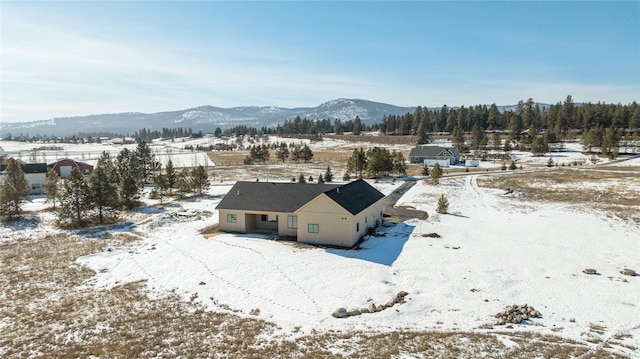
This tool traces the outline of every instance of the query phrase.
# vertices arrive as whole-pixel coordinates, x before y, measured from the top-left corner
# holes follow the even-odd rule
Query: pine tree
[[[183,197],[189,193],[192,189],[191,177],[188,170],[185,169],[180,172],[177,177],[176,184],[177,190],[181,197]]]
[[[320,184],[326,183],[325,182],[324,178],[322,174],[321,173],[318,177],[317,183],[318,182]]]
[[[443,172],[438,162],[433,167],[430,172],[430,175],[434,184],[439,184],[439,181],[443,174]]]
[[[175,188],[177,177],[177,173],[173,165],[172,160],[168,160],[167,164],[165,168],[165,176],[167,187],[170,196],[172,193],[173,188]]]
[[[204,194],[204,191],[209,189],[210,185],[207,171],[201,164],[199,166],[193,169],[192,172],[191,179],[194,190],[200,197]]]
[[[543,137],[537,137],[532,141],[531,151],[534,156],[539,156],[547,152],[548,152],[548,145],[544,139]]]
[[[333,178],[333,174],[332,174],[330,166],[327,166],[327,168],[325,172],[324,178],[325,182],[332,182]]]
[[[301,159],[306,163],[308,163],[313,157],[313,153],[309,146],[305,144],[302,148],[301,151]]]
[[[448,213],[449,202],[448,201],[446,197],[442,194],[438,201],[438,205],[436,211],[441,214],[445,214]]]
[[[57,174],[53,168],[51,168],[47,171],[44,193],[48,203],[50,200],[53,204],[53,209],[56,210],[56,202],[58,191],[58,186],[59,178]]]
[[[458,147],[464,144],[465,140],[464,139],[464,132],[460,127],[459,125],[456,125],[452,134],[452,143],[454,147]]]
[[[140,194],[142,182],[143,179],[141,174],[142,172],[137,156],[126,148],[118,154],[116,162],[117,178],[119,184],[120,194],[120,198],[126,208],[131,209],[137,205]]]
[[[303,174],[301,173],[298,178],[298,182],[301,183],[306,183],[306,180]]]
[[[141,170],[140,174],[142,183],[146,183],[154,177],[154,172],[157,166],[157,161],[148,144],[146,141],[139,141],[136,150],[134,151],[138,161]]]
[[[512,148],[511,141],[507,139],[504,144],[504,148],[503,148],[505,152],[507,152],[511,151]]]
[[[300,146],[299,145],[295,145],[292,150],[290,156],[291,156],[291,160],[295,162],[296,164],[299,163],[299,162],[302,157],[302,150]]]
[[[428,143],[428,135],[425,126],[425,121],[420,121],[419,125],[416,132],[416,145],[418,145]]]
[[[116,173],[114,164],[108,152],[104,151],[99,159],[95,168],[90,175],[88,180],[90,194],[92,201],[98,210],[99,220],[100,224],[104,223],[104,214],[110,212],[115,213],[119,206],[118,189],[116,181],[114,179]]]
[[[287,145],[283,142],[282,142],[279,147],[276,151],[275,154],[276,158],[280,160],[284,163],[285,161],[289,156],[289,151]]]
[[[499,133],[498,132],[494,132],[492,136],[492,143],[493,149],[497,151],[498,150],[501,148],[501,137]]]
[[[407,167],[406,162],[403,153],[398,151],[393,150],[391,155],[393,164],[393,171],[396,175],[401,176],[407,175],[406,174]]]
[[[554,166],[554,162],[552,158],[550,157],[547,162],[547,167],[552,167]]]
[[[167,177],[165,174],[161,174],[156,177],[155,184],[155,191],[159,199],[161,205],[163,202],[163,198],[165,197],[169,190],[168,184]]]
[[[429,169],[427,165],[424,165],[422,171],[422,176],[428,176],[429,174]]]
[[[21,213],[21,204],[22,200],[29,197],[30,191],[30,187],[19,161],[13,158],[9,158],[6,166],[2,184],[0,186],[0,215],[11,219]]]
[[[362,147],[358,149],[354,149],[352,155],[347,162],[347,172],[353,172],[357,176],[361,178],[363,173],[367,167],[367,157]]]
[[[353,135],[359,135],[361,134],[362,124],[361,120],[358,115],[356,117],[353,123],[353,129],[352,131]]]
[[[72,169],[70,174],[63,182],[60,195],[60,206],[59,215],[61,219],[68,219],[75,220],[78,229],[81,225],[86,213],[92,206],[91,195],[87,181],[77,167]]]
[[[374,177],[386,176],[388,172],[393,170],[393,162],[390,151],[385,148],[377,147],[377,146],[367,151],[366,156],[366,171],[369,176]]]
[[[351,177],[350,178],[349,172],[345,172],[342,178],[343,181],[350,181]]]

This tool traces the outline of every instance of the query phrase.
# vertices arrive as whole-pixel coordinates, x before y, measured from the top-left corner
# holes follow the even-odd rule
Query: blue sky
[[[184,109],[204,105],[224,107],[259,105],[286,107],[312,107],[336,98],[358,98],[404,106],[451,106],[485,104],[509,105],[530,98],[540,102],[557,103],[572,95],[575,102],[631,103],[640,99],[640,1],[575,2],[393,1],[316,2],[132,1],[0,1],[1,24],[1,122],[45,120],[56,117],[125,112],[154,112]]]

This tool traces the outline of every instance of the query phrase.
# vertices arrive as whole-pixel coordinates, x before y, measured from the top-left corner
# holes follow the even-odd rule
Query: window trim
[[[234,213],[227,213],[227,222],[230,223],[237,223],[237,215]]]

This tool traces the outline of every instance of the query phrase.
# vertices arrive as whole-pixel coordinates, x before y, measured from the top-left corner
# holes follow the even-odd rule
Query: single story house
[[[418,145],[411,150],[409,157],[410,163],[419,163],[431,167],[437,163],[442,167],[447,167],[458,164],[460,160],[460,155],[458,149],[453,147],[444,147],[429,145]]]
[[[89,176],[92,171],[94,167],[92,165],[72,159],[68,158],[64,158],[55,162],[48,164],[48,168],[53,168],[60,178],[64,179],[70,175],[72,168],[79,168],[81,172],[84,176]]]
[[[30,186],[31,190],[31,194],[43,194],[46,182],[47,167],[47,163],[38,163],[28,164],[20,161],[21,167],[26,179]],[[2,164],[0,167],[0,182],[4,183],[3,181],[4,172],[6,168],[6,164]]]
[[[372,228],[382,223],[383,200],[384,195],[364,180],[360,179],[344,184],[321,184],[285,182],[281,183],[265,182],[237,182],[216,208],[219,213],[219,229],[224,231],[246,233],[256,232],[273,233],[282,236],[296,237],[297,241],[310,244],[352,247]]]

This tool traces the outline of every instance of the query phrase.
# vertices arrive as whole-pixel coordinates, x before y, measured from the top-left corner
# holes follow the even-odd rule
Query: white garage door
[[[60,169],[60,176],[61,178],[65,178],[69,176],[72,169],[72,166],[61,166]]]

